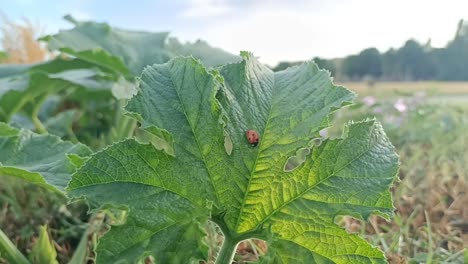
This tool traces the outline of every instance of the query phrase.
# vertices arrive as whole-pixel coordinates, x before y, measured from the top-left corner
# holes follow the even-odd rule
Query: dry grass
[[[422,91],[433,94],[453,95],[468,94],[468,82],[449,82],[427,81],[423,81],[419,82],[378,82],[371,84],[364,82],[353,82],[337,83],[356,92],[360,95],[394,95],[400,93],[412,93]]]
[[[2,63],[19,64],[34,63],[44,61],[51,58],[52,54],[48,51],[46,47],[36,40],[40,36],[41,32],[40,26],[32,24],[28,19],[24,19],[22,24],[11,21],[6,15],[0,15],[0,31],[2,36],[0,41],[3,49],[7,54],[6,58],[1,61]]]
[[[436,263],[452,258],[452,262],[445,263],[458,263],[456,255],[462,253],[464,249],[468,247],[468,212],[466,208],[468,201],[468,185],[466,172],[456,164],[443,163],[435,166],[428,164],[420,171],[427,176],[420,178],[403,166],[400,176],[403,180],[394,187],[395,208],[396,206],[395,217],[392,222],[387,222],[381,218],[373,216],[368,223],[348,217],[344,218],[343,224],[349,232],[357,232],[365,235],[372,244],[377,245],[386,253],[390,263],[407,263],[410,259]],[[402,154],[402,160],[408,159],[407,155],[414,155],[411,153]],[[429,155],[426,151],[425,155]]]
[[[367,108],[349,108],[340,119],[335,120],[335,124],[340,124],[345,120],[353,119],[358,120],[363,118],[361,112],[366,112],[366,116],[376,115],[382,122],[391,140],[396,146],[401,162],[400,175],[401,181],[396,183],[392,189],[396,209],[393,221],[389,222],[377,217],[371,217],[370,224],[347,216],[341,223],[349,232],[357,232],[364,236],[374,245],[378,245],[386,254],[390,263],[463,263],[463,256],[468,257],[466,250],[468,246],[468,176],[468,135],[466,131],[468,127],[466,96],[449,96],[453,98],[465,98],[464,105],[450,103],[440,104],[432,103],[432,97],[427,98],[424,104],[417,106],[404,116],[404,121],[397,125],[385,117],[396,115],[387,108],[382,114],[378,114]],[[395,100],[388,100],[381,95],[378,99],[378,106],[392,105]]]

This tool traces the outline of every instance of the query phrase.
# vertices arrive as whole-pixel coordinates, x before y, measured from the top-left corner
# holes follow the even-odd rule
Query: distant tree
[[[414,40],[409,40],[399,49],[390,49],[386,52],[381,54],[376,48],[369,48],[362,51],[358,54],[348,56],[343,59],[337,59],[329,60],[318,57],[314,58],[319,67],[329,70],[333,76],[343,79],[349,79],[358,81],[369,80],[388,80],[392,81],[413,80],[421,80],[468,81],[468,24],[460,19],[454,39],[449,42],[445,48],[432,48],[430,38],[426,43],[421,44]],[[276,71],[285,69],[289,67],[303,62],[281,62],[273,69]]]
[[[280,61],[277,66],[275,66],[272,70],[276,72],[277,71],[281,71],[286,69],[292,66],[298,65],[303,63],[302,61],[292,62],[284,61]]]
[[[366,76],[374,78],[379,78],[382,74],[382,60],[381,56],[379,52],[376,48],[370,48],[364,50],[357,55],[353,55],[349,56],[344,60],[343,65],[343,73],[347,76],[352,79],[360,79]]]
[[[404,74],[402,71],[402,66],[398,56],[398,52],[399,51],[392,48],[385,52],[382,56],[382,61],[383,79],[388,80],[401,80],[406,78],[404,78]]]
[[[420,45],[417,41],[413,40],[408,40],[403,47],[398,50],[397,55],[397,63],[400,63],[399,68],[404,77],[408,77],[413,80],[433,79],[435,71],[435,65],[432,59],[430,54],[425,50],[424,46]]]
[[[316,57],[312,60],[320,67],[318,68],[329,70],[332,76],[335,76],[336,70],[336,68],[334,60],[330,60],[324,59],[317,57]],[[275,71],[279,71],[284,70],[292,66],[298,65],[303,63],[305,62],[301,61],[291,62],[283,61],[278,63],[272,70]]]
[[[329,72],[330,70],[331,75],[334,76],[336,75],[336,68],[334,60],[329,60],[318,57],[316,57],[312,60],[319,66],[319,68],[328,70]]]
[[[375,48],[364,49],[358,56],[359,57],[359,61],[363,66],[362,65],[364,75],[362,76],[370,76],[374,78],[378,78],[381,77],[382,73],[382,60],[380,52]]]
[[[358,79],[362,77],[361,68],[357,55],[350,55],[344,59],[342,66],[343,75],[353,80],[354,80]]]
[[[455,80],[461,81],[468,80],[468,24],[465,24],[462,19],[458,24],[457,30],[454,38],[444,49],[440,49],[434,50],[433,54],[433,58],[437,61],[437,75],[438,79],[443,80]]]

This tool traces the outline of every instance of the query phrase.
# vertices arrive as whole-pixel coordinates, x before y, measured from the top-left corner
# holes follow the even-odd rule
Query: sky
[[[171,35],[185,41],[205,40],[212,45],[236,54],[241,50],[251,51],[265,63],[274,65],[281,61],[307,60],[317,56],[325,58],[335,58],[357,53],[368,47],[375,47],[383,52],[392,47],[401,47],[407,39],[414,39],[423,43],[430,39],[433,46],[442,48],[454,36],[457,24],[460,19],[468,19],[468,0],[342,0],[261,0],[176,0],[160,1],[138,0],[129,1],[107,0],[0,0],[0,11],[10,19],[16,21],[26,18],[42,27],[44,34],[54,33],[61,29],[71,28],[70,24],[61,18],[68,13],[80,20],[94,20],[122,28],[149,31],[170,31]]]

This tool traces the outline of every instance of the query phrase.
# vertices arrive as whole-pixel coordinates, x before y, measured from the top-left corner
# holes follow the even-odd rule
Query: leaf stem
[[[230,232],[229,228],[226,224],[223,219],[223,214],[211,217],[211,221],[218,225],[222,232],[224,236],[224,241],[221,248],[216,260],[215,264],[231,264],[233,260],[237,246],[241,241],[254,238],[261,239],[265,240],[266,238],[264,233],[260,230],[252,232],[241,234],[237,234]]]
[[[48,132],[46,128],[39,118],[39,112],[42,105],[46,98],[46,96],[41,97],[43,98],[39,98],[39,99],[33,107],[31,115],[31,118],[33,122],[36,129],[37,133],[41,134],[45,134]]]
[[[12,263],[23,264],[30,264],[30,263],[27,259],[18,249],[11,241],[1,229],[0,232],[0,255],[8,261]]]
[[[235,253],[235,251],[239,242],[230,236],[226,234],[225,233],[224,240],[224,241],[221,248],[216,260],[215,264],[231,264],[233,260]]]
[[[42,134],[46,134],[47,132],[47,130],[43,124],[40,120],[36,115],[33,115],[32,118],[32,120],[36,129],[37,133]]]

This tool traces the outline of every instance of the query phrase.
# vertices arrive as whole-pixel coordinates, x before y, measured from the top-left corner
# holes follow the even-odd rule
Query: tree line
[[[461,20],[458,24],[456,33],[453,39],[443,48],[435,48],[431,47],[430,39],[427,43],[422,44],[414,40],[409,40],[401,47],[397,49],[392,48],[387,51],[382,53],[375,48],[368,48],[362,51],[358,54],[352,55],[339,59],[325,59],[317,57],[313,59],[320,67],[329,70],[334,77],[340,80],[347,81],[380,80],[385,81],[408,81],[429,80],[452,81],[468,81],[468,24]],[[302,62],[280,62],[274,69],[275,71],[284,69],[291,66]]]

